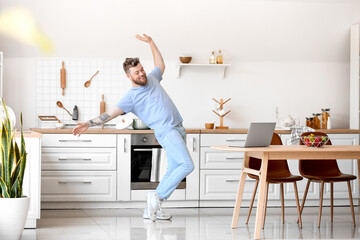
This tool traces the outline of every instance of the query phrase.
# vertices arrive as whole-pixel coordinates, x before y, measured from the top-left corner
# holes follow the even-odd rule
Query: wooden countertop
[[[42,138],[42,134],[40,132],[29,130],[23,130],[24,137],[27,138]],[[21,136],[21,135],[20,131],[16,131],[15,133],[15,137],[18,138],[22,137]]]
[[[139,130],[117,129],[107,128],[103,129],[95,128],[90,128],[83,134],[134,134],[153,133],[153,130]],[[187,134],[194,134],[198,133],[207,134],[247,134],[248,129],[226,129],[222,130],[218,129],[186,129]],[[49,129],[31,128],[31,130],[37,133],[48,134],[72,134],[72,128],[58,129]],[[328,134],[360,134],[360,129],[319,129],[318,131]],[[275,130],[275,133],[282,134],[289,134],[292,132],[289,130]]]

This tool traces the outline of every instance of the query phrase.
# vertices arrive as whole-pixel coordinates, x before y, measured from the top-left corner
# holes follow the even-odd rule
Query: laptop
[[[233,147],[246,147],[244,148],[251,147],[266,147],[270,145],[275,127],[276,123],[274,122],[254,122],[250,124],[250,125],[247,136],[244,146],[230,146]]]

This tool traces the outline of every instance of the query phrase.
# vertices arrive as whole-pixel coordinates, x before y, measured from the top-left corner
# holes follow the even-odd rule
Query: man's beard
[[[139,78],[139,80],[132,79],[134,83],[141,86],[145,86],[147,83],[147,78],[148,77],[144,76],[144,80],[142,82]]]

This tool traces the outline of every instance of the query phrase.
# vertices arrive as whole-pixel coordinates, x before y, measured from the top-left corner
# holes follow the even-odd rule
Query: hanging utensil
[[[64,67],[64,61],[62,61],[62,68],[60,70],[61,87],[62,89],[62,95],[64,95],[64,90],[66,87],[66,71]]]
[[[84,87],[88,88],[90,85],[91,81],[95,75],[96,76],[99,72],[99,70],[89,79],[91,80],[89,80],[84,83]]]
[[[60,101],[56,101],[58,102],[56,103],[58,107],[62,108],[67,111],[67,112],[71,117],[72,115],[63,105]]]

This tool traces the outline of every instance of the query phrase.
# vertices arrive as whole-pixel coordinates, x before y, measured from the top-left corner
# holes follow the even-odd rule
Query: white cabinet
[[[333,145],[359,145],[359,134],[328,134],[329,138],[330,138]],[[357,160],[351,159],[347,160],[343,160],[337,161],[339,167],[342,172],[350,174],[357,175]],[[348,191],[346,182],[339,183],[334,183],[334,198],[342,199],[348,199],[348,198]],[[318,200],[320,197],[320,184],[312,183],[310,186],[307,197],[307,199],[314,199]],[[298,168],[299,164],[297,160],[290,160],[288,162],[291,173],[296,175],[300,175]],[[286,184],[284,190],[285,198],[289,199],[293,199],[294,195],[293,190],[293,184]],[[302,199],[306,185],[307,179],[303,179],[305,180],[298,182],[298,187],[299,195],[300,199]],[[353,196],[357,197],[359,193],[358,180],[351,181],[351,185]],[[330,184],[325,185],[324,199],[330,199]],[[282,134],[281,137],[284,145],[287,145],[288,141],[290,138],[290,134]],[[349,200],[345,201],[344,203],[347,204]],[[336,204],[336,201],[333,203]]]
[[[235,201],[237,191],[243,162],[244,153],[240,152],[219,151],[211,148],[211,146],[218,145],[225,145],[244,146],[247,134],[201,134],[200,161],[200,200],[226,200]],[[254,188],[255,181],[247,177],[244,192],[243,199],[247,200],[251,199]],[[278,198],[278,192],[276,187],[270,185],[269,190],[269,199]],[[220,206],[218,202],[216,205]]]
[[[131,135],[127,134],[118,134],[117,137],[117,156],[118,162],[117,160],[118,165],[117,178],[117,201],[131,201],[131,180],[130,182],[131,176]]]
[[[199,162],[200,154],[200,134],[187,134],[187,147],[191,157],[194,164],[194,168],[193,172],[189,174],[186,178],[186,200],[199,200],[199,174],[200,166]]]
[[[40,213],[41,205],[40,201],[41,187],[41,138],[33,137],[28,137],[30,138],[25,138],[25,142],[27,155],[27,162],[25,170],[23,186],[23,194],[30,197],[29,209],[25,226],[25,228],[36,228],[36,223],[37,219],[40,219]],[[20,138],[15,138],[20,147],[21,142]]]
[[[86,202],[97,201],[116,201],[116,134],[84,134],[77,138],[71,134],[43,134],[43,140],[42,153],[43,157],[42,162],[42,202],[65,202],[69,201],[73,202],[80,201]]]

